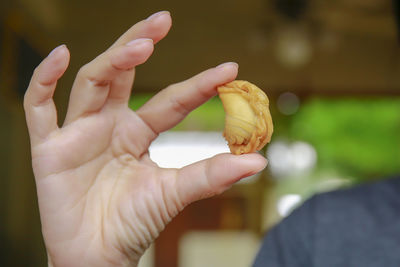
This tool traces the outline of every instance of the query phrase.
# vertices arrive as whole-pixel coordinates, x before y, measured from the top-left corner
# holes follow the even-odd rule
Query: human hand
[[[241,178],[257,173],[265,167],[267,161],[258,154],[240,155],[223,154],[187,166],[181,169],[161,169],[149,158],[148,147],[158,134],[171,128],[184,118],[189,112],[216,94],[216,86],[235,80],[237,73],[237,64],[229,63],[205,71],[183,82],[172,85],[161,91],[135,113],[127,107],[136,66],[145,62],[153,52],[153,45],[166,35],[171,25],[171,18],[168,12],[161,12],[136,24],[117,40],[109,49],[81,68],[72,87],[66,119],[62,127],[58,127],[56,108],[52,98],[58,80],[66,70],[69,62],[69,50],[64,46],[58,47],[36,68],[24,99],[24,105],[31,142],[32,160],[37,189],[43,234],[49,258],[49,266],[136,266],[140,257],[169,221],[191,202],[221,193]]]

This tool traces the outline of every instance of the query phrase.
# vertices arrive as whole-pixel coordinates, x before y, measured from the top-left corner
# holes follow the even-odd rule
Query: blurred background
[[[29,141],[22,108],[22,99],[34,67],[57,45],[65,43],[71,51],[71,65],[59,84],[55,96],[60,118],[64,117],[70,88],[77,70],[108,47],[116,38],[133,24],[157,11],[170,10],[173,20],[173,26],[169,35],[157,45],[154,53],[147,63],[138,67],[131,103],[132,109],[136,109],[158,91],[168,85],[188,78],[197,73],[226,61],[237,61],[240,66],[238,78],[250,81],[265,90],[270,100],[275,129],[272,141],[263,152],[269,160],[269,166],[264,172],[240,182],[223,195],[192,204],[169,225],[141,262],[141,267],[177,266],[250,266],[264,233],[288,214],[298,205],[314,194],[387,178],[400,172],[400,47],[396,16],[400,8],[399,1],[383,0],[219,0],[186,1],[104,0],[0,0],[0,262],[0,266],[46,266],[46,256],[41,234],[35,187],[30,162]],[[229,150],[221,135],[224,123],[224,113],[220,100],[214,97],[171,131],[162,135],[151,147],[151,156],[161,167],[178,167]]]

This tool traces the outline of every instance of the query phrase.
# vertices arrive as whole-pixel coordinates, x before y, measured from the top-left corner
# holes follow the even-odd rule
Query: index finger
[[[183,82],[172,85],[161,91],[140,108],[137,113],[148,126],[157,134],[170,129],[186,117],[188,113],[199,106],[204,103],[212,97],[217,94],[216,87],[231,81],[236,78],[238,71],[238,63],[229,62],[207,70]]]

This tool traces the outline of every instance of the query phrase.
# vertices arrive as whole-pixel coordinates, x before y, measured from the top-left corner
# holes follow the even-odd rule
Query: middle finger
[[[98,111],[103,107],[107,100],[112,82],[116,77],[125,72],[130,71],[136,66],[145,62],[149,57],[153,51],[153,41],[150,39],[137,39],[124,45],[114,48],[105,52],[96,58],[91,62],[82,67],[79,71],[72,89],[65,124],[68,124],[82,116]]]

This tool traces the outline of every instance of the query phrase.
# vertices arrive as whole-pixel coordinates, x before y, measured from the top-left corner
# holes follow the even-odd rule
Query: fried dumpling
[[[273,130],[272,118],[269,109],[269,100],[266,94],[259,88],[255,85],[246,81],[236,80],[218,87],[218,92],[225,111],[225,126],[223,135],[227,141],[231,152],[236,155],[250,153],[261,149],[270,141]]]

